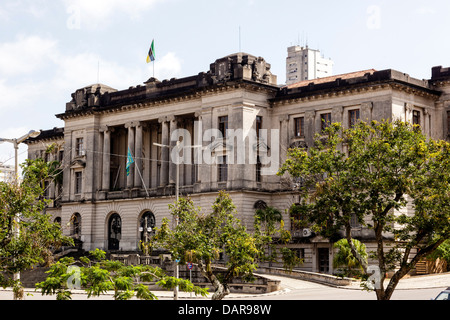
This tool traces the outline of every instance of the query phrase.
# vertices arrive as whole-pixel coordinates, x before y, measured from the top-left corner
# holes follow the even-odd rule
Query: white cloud
[[[17,76],[19,74],[30,73],[44,66],[53,55],[57,42],[50,39],[45,39],[38,36],[18,36],[16,41],[0,44],[0,75],[12,76],[11,75]]]
[[[153,7],[157,2],[161,2],[166,0],[135,0],[131,1],[117,0],[64,0],[64,1],[68,15],[68,27],[79,28],[86,27],[90,29],[95,28],[100,28],[115,22],[112,18],[113,15],[118,12],[127,14],[134,18],[139,18],[143,12]]]
[[[179,76],[181,72],[181,67],[182,61],[177,57],[175,53],[170,52],[161,58],[162,59],[155,60],[155,77],[161,80],[168,79]],[[152,70],[153,66],[149,66],[149,70]]]
[[[0,44],[0,110],[8,106],[17,107],[37,100],[40,95],[44,95],[53,88],[52,92],[64,90],[74,90],[80,87],[96,83],[99,77],[100,82],[119,89],[125,88],[145,81],[152,76],[153,67],[150,63],[144,68],[145,57],[142,58],[142,63],[137,66],[125,66],[118,62],[107,60],[97,54],[90,52],[67,54],[61,51],[56,40],[32,35],[33,36],[18,36],[16,41]],[[159,80],[168,79],[179,76],[181,72],[181,61],[174,52],[170,52],[155,61],[155,75]]]
[[[4,79],[0,79],[0,115],[7,113],[21,111],[25,109],[35,107],[40,98],[44,98],[46,92],[44,91],[45,87],[45,82],[36,83],[34,82],[27,82],[16,84],[8,84]]]
[[[435,14],[436,12],[437,11],[433,8],[426,6],[421,6],[415,10],[416,13],[420,15],[424,15]]]
[[[12,144],[8,142],[3,142],[5,143],[0,143],[0,162],[9,165],[14,165],[15,161],[14,160],[15,154],[14,149]],[[31,130],[22,126],[18,127],[11,127],[4,129],[0,130],[0,138],[11,139],[18,138],[23,136]],[[26,154],[27,146],[21,143],[19,146],[18,156],[19,164],[23,162],[26,158]]]

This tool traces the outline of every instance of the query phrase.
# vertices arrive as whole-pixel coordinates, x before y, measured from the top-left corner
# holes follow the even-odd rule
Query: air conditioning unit
[[[309,237],[313,234],[312,233],[311,229],[307,228],[305,228],[304,230],[303,228],[302,235],[304,237]]]

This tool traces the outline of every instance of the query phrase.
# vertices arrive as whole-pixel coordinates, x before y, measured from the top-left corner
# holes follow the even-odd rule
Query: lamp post
[[[22,143],[29,138],[35,138],[39,136],[40,135],[40,131],[31,130],[30,132],[23,136],[19,138],[14,139],[10,139],[0,138],[0,143],[7,142],[12,143],[14,147],[15,153],[15,171],[14,169],[15,176],[14,181],[18,187],[19,183],[18,168],[18,152],[19,144]],[[18,225],[19,221],[19,214],[16,214],[15,221],[15,225],[14,236],[16,240],[19,236],[19,232],[20,232]],[[16,272],[13,276],[14,281],[20,281],[20,272]]]
[[[9,142],[13,144],[15,151],[15,181],[18,185],[18,152],[19,144],[23,142],[29,138],[35,138],[39,136],[40,135],[40,131],[31,130],[30,132],[23,136],[19,138],[15,139],[10,139],[0,138],[0,143],[7,142]]]

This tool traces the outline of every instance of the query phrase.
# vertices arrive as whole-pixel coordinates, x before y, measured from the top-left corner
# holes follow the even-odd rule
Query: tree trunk
[[[199,266],[202,273],[208,280],[213,286],[215,290],[213,296],[212,295],[212,300],[221,300],[226,296],[230,294],[230,293],[229,289],[227,285],[220,282],[218,278],[216,277],[212,271],[211,267],[211,263],[207,262],[207,263],[206,267],[203,263],[204,262],[199,262],[198,265]]]

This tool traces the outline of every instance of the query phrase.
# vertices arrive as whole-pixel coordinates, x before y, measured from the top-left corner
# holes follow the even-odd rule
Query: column
[[[158,160],[157,162],[160,147],[154,145],[154,143],[159,143],[158,138],[158,125],[153,125],[153,124],[149,127],[150,135],[150,159],[152,159],[149,164],[151,168],[150,173],[150,177],[149,188],[154,188],[158,187],[158,175],[160,174],[158,171]]]
[[[279,130],[280,134],[279,138],[280,144],[279,148],[280,159],[280,163],[284,163],[287,158],[287,150],[290,146],[289,123],[289,115],[286,114],[284,115],[279,116]]]
[[[429,111],[428,108],[424,108],[423,110],[424,118],[424,126],[423,131],[427,137],[431,137],[430,122],[430,120],[431,116]]]
[[[110,128],[106,126],[100,129],[103,131],[103,152],[102,161],[103,165],[102,172],[102,191],[108,191],[110,188],[110,174],[111,156],[110,158],[111,150],[111,132],[113,132],[114,128]]]
[[[305,123],[305,141],[308,146],[313,146],[314,144],[314,140],[316,131],[315,125],[316,111],[312,110],[313,111],[306,111],[305,114],[304,125]]]
[[[373,103],[371,102],[366,102],[361,104],[361,120],[369,123],[372,119],[372,115]]]
[[[128,158],[128,152],[130,152],[134,159],[135,155],[135,132],[134,123],[130,122],[125,125],[125,128],[129,129],[128,130],[128,145],[126,154]],[[134,173],[135,167],[134,163],[130,165],[129,169],[129,173],[127,176],[127,189],[132,189],[134,185]],[[127,161],[128,163],[128,159],[127,157]]]
[[[192,151],[193,159],[192,157],[193,169],[193,183],[201,182],[199,171],[199,167],[203,162],[202,158],[203,149],[202,151],[203,143],[202,116],[201,112],[196,112],[195,115],[196,119],[193,125],[193,145],[200,146],[193,149]]]
[[[143,123],[139,122],[136,122],[135,133],[135,152],[134,156],[135,162],[134,187],[136,188],[140,188],[143,186],[142,179],[143,179],[142,172],[142,165],[143,161],[142,161],[143,139]]]
[[[165,186],[168,184],[169,176],[169,148],[167,147],[161,147],[161,151],[160,182],[160,186]],[[159,120],[162,126],[162,131],[161,144],[165,146],[169,146],[169,124],[166,117],[161,117]]]
[[[72,191],[71,189],[71,185],[72,178],[70,164],[74,157],[74,153],[75,148],[72,148],[72,132],[66,129],[64,136],[64,143],[65,155],[63,161],[63,182],[62,201],[66,202],[70,200]]]
[[[171,116],[167,118],[170,122],[169,144],[171,147],[169,151],[170,153],[168,159],[169,157],[169,184],[175,185],[176,181],[176,163],[173,162],[170,156],[170,155],[176,146],[176,141],[171,141],[172,134],[177,128],[177,121],[175,117]]]

